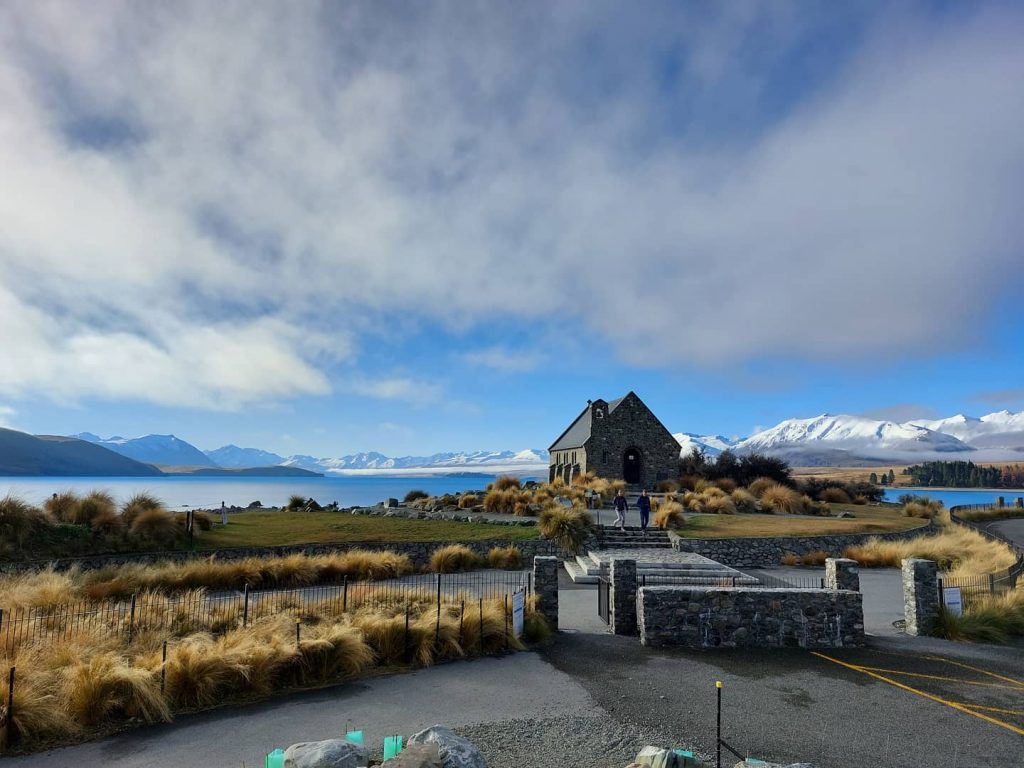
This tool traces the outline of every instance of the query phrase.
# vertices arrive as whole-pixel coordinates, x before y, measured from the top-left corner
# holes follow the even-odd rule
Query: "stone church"
[[[576,475],[588,471],[609,479],[621,479],[631,486],[653,488],[658,481],[676,478],[679,472],[680,444],[635,393],[630,392],[623,397],[610,401],[600,399],[589,402],[584,410],[549,448],[550,457],[549,481],[561,476],[568,483]]]

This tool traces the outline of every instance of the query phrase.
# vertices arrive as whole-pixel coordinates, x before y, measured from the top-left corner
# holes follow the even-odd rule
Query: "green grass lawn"
[[[925,524],[924,520],[903,516],[899,505],[854,505],[832,504],[833,512],[844,510],[853,513],[854,518],[809,517],[803,516],[752,514],[730,515],[701,515],[689,517],[684,526],[675,530],[678,535],[689,538],[726,538],[827,535],[834,534],[877,533],[912,529]]]
[[[210,531],[202,532],[196,539],[197,548],[207,550],[220,548],[362,541],[370,542],[413,541],[446,542],[496,539],[514,541],[535,539],[539,535],[536,526],[510,526],[440,520],[423,520],[356,515],[334,511],[300,512],[273,510],[231,514],[227,527],[217,525]]]

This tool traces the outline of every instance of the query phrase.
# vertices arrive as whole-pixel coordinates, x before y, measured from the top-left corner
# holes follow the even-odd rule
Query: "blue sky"
[[[1024,408],[1024,262],[1020,200],[1024,198],[1024,11],[1011,3],[649,3],[642,13],[617,3],[514,4],[260,3],[13,3],[0,9],[0,349],[0,423],[37,433],[176,434],[206,449],[229,443],[326,457],[370,449],[396,455],[461,449],[545,447],[589,399],[637,391],[673,430],[741,436],[789,417],[843,412],[899,419]]]

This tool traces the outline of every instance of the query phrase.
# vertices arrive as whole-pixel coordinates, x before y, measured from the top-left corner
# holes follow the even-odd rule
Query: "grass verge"
[[[689,517],[684,524],[674,529],[680,537],[690,538],[789,537],[846,534],[876,533],[908,530],[922,526],[927,522],[903,516],[899,507],[886,505],[849,505],[833,504],[832,511],[851,511],[856,517],[846,518],[754,514],[732,515],[698,515]]]

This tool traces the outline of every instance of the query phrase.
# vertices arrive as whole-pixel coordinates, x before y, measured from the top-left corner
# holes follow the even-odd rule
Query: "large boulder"
[[[409,745],[434,743],[438,745],[443,768],[487,768],[487,763],[479,749],[466,739],[457,735],[447,728],[440,725],[434,725],[411,736],[408,741]]]
[[[408,745],[395,757],[382,763],[381,768],[442,768],[443,764],[440,754],[439,744],[435,743]]]
[[[363,746],[354,744],[342,739],[331,739],[322,741],[296,743],[285,749],[284,768],[357,768],[368,765],[368,750]]]

